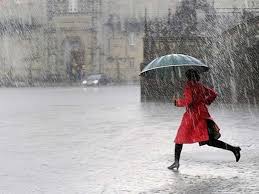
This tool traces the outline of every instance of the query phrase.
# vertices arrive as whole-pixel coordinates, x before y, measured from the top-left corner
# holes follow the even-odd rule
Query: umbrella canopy
[[[179,71],[185,71],[191,68],[194,69],[195,69],[200,72],[204,72],[209,70],[209,67],[203,63],[199,60],[193,57],[187,55],[181,54],[169,54],[171,55],[166,55],[155,59],[151,62],[144,68],[140,74],[142,76],[144,76],[146,73],[154,71],[169,71],[173,69],[175,71],[177,68],[178,70]]]

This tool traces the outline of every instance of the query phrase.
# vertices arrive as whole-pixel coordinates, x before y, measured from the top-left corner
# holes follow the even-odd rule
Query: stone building
[[[153,22],[157,16],[165,18],[163,22],[168,20],[163,16],[167,14],[168,7],[172,7],[171,12],[186,20],[190,24],[188,28],[193,28],[195,23],[192,24],[192,18],[202,20],[209,15],[213,15],[212,10],[209,5],[217,2],[210,0],[207,1],[197,0],[196,13],[191,16],[187,13],[186,17],[182,17],[178,9],[175,9],[175,5],[183,3],[187,4],[191,1],[184,0],[180,1],[172,0],[167,0],[162,4],[157,0],[148,1],[146,0],[123,0],[119,1],[111,0],[44,0],[40,1],[30,0],[2,0],[0,6],[1,33],[0,40],[2,44],[0,56],[1,65],[0,70],[2,80],[27,80],[28,83],[44,81],[64,82],[69,81],[80,81],[84,76],[94,73],[104,73],[110,76],[114,81],[138,81],[139,65],[143,60],[144,11],[147,7],[147,15]],[[203,35],[198,34],[199,44],[208,40]],[[196,30],[204,28],[204,23],[200,21]],[[170,18],[171,26],[176,25],[175,20]],[[178,31],[185,28],[184,26],[179,26]],[[173,42],[178,39],[176,36],[170,41]],[[160,41],[157,46],[165,43]],[[163,49],[158,54],[164,54]],[[194,39],[189,37],[190,42]],[[186,32],[192,29],[185,29]]]
[[[106,22],[104,31],[105,37],[104,51],[105,59],[105,63],[102,67],[102,71],[104,72],[117,81],[132,82],[139,80],[139,66],[141,62],[142,64],[143,58],[143,20],[140,20],[133,18],[125,20],[121,23],[119,20],[115,20],[111,18]]]
[[[32,85],[36,82],[56,82],[79,81],[88,74],[97,73],[104,73],[111,77],[114,81],[138,81],[139,65],[143,59],[143,20],[116,15],[114,16],[108,12],[107,5],[100,0],[46,0],[42,1],[24,0],[14,0],[12,1],[4,1],[6,4],[0,4],[1,13],[0,14],[0,40],[1,44],[0,53],[0,73],[1,79],[4,85],[10,85],[19,83],[23,81]]]
[[[17,0],[13,1],[1,1],[0,8],[0,45],[1,43],[0,52],[0,85],[19,85],[20,81],[26,80],[30,85],[33,79],[37,80],[41,77],[43,72],[42,69],[44,67],[46,59],[46,47],[44,35],[44,27],[46,23],[46,5],[43,0],[39,3],[31,0]]]
[[[61,0],[59,1],[48,1],[48,28],[47,32],[48,40],[48,60],[47,65],[49,70],[48,74],[48,80],[54,79],[58,80],[67,80],[78,81],[89,74],[98,73],[105,73],[115,81],[134,81],[138,80],[139,65],[143,59],[143,48],[142,43],[143,31],[141,21],[134,19],[131,21],[125,18],[123,20],[120,15],[108,14],[105,10],[106,8],[102,1],[88,0],[83,0],[79,1],[75,0]]]
[[[101,59],[100,58],[100,39],[102,32],[100,21],[101,7],[101,1],[89,0],[48,0],[47,3],[48,26],[47,30],[48,58],[47,64],[49,71],[47,74],[49,79],[56,79],[57,81],[66,80],[79,81],[85,74],[98,72]]]

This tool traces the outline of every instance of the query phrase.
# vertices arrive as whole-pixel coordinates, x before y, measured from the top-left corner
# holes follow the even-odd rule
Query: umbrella
[[[170,54],[155,59],[151,62],[141,71],[140,75],[145,77],[149,72],[157,72],[159,73],[164,72],[168,72],[173,71],[174,74],[178,71],[179,76],[181,77],[182,72],[185,71],[184,72],[189,69],[195,69],[201,73],[209,70],[209,67],[199,60],[191,56],[186,55],[182,54]]]
[[[188,69],[194,69],[201,73],[209,70],[209,67],[199,60],[193,57],[187,55],[181,54],[170,54],[155,59],[151,62],[141,71],[140,76],[144,77],[143,81],[148,85],[144,86],[149,90],[154,91],[156,87],[151,80],[157,80],[159,85],[159,92],[163,87],[166,90],[162,93],[166,96],[171,97],[172,95],[179,96],[179,92],[181,85],[183,81],[182,76]]]

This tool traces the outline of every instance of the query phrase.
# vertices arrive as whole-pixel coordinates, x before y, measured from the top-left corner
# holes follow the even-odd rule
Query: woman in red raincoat
[[[183,116],[182,121],[178,130],[175,140],[175,162],[171,166],[167,167],[172,170],[177,169],[178,171],[181,151],[184,144],[189,144],[198,142],[201,146],[207,144],[207,145],[231,151],[234,153],[237,163],[240,158],[240,147],[235,147],[217,139],[220,137],[219,128],[210,116],[207,107],[209,105],[216,99],[217,95],[215,91],[211,89],[206,87],[199,82],[200,78],[199,74],[195,69],[190,69],[185,73],[188,80],[184,88],[184,98],[174,100],[175,106],[180,107],[186,107],[186,111]]]

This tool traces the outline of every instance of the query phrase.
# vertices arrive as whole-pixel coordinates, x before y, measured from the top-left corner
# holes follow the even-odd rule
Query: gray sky
[[[168,13],[168,9],[171,8],[174,12],[174,10],[176,6],[181,0],[103,0],[106,7],[107,12],[120,15],[120,16],[125,17],[129,16],[132,17],[139,17],[144,16],[144,12],[145,8],[147,8],[147,12],[149,17],[167,15]],[[254,4],[259,4],[259,0],[214,0],[214,3],[215,7],[218,8],[231,8],[235,7],[239,8],[243,8],[247,6],[250,7]],[[208,2],[212,2],[213,0],[207,0]]]
[[[215,7],[219,7],[230,8],[234,7],[241,8],[253,7],[253,5],[259,4],[259,0],[215,0]]]

